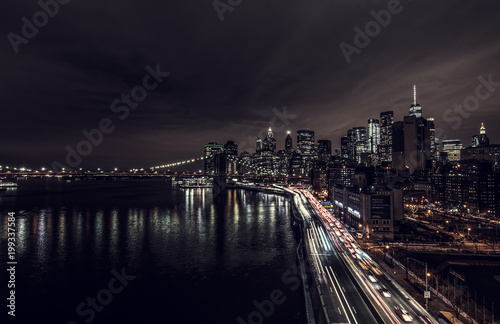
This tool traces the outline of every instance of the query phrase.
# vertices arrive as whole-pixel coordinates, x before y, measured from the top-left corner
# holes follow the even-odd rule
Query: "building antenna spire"
[[[418,105],[417,104],[416,97],[416,86],[414,83],[413,88],[413,92],[414,102],[414,106]]]

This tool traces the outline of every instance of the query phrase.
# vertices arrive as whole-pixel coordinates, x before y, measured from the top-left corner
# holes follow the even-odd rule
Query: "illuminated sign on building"
[[[358,218],[361,218],[361,213],[360,215],[359,211],[352,209],[354,208],[348,207],[348,213],[349,213]]]

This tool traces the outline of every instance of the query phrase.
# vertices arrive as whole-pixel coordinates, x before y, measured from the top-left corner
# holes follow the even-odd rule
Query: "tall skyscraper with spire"
[[[275,162],[276,158],[276,140],[274,137],[273,132],[271,127],[269,127],[267,136],[262,140],[259,138],[257,141],[257,148],[254,160],[254,163],[268,174],[273,174],[278,168]]]
[[[422,107],[417,103],[416,94],[416,84],[413,87],[413,101],[409,109],[409,115],[404,117],[404,165],[399,162],[395,164],[401,167],[406,167],[410,169],[419,169],[432,168],[431,155],[431,142],[430,137],[429,124],[426,118],[422,117]]]
[[[269,127],[267,136],[263,141],[263,150],[269,151],[273,153],[274,155],[276,152],[276,140],[274,137],[273,132],[271,127]]]
[[[413,103],[410,105],[409,110],[409,116],[413,116],[418,117],[416,118],[422,117],[422,107],[417,103],[416,94],[416,86],[414,83],[413,88]]]
[[[483,122],[482,124],[481,122],[480,133],[479,135],[473,135],[472,140],[472,147],[487,146],[489,145],[489,139],[486,134],[486,129]]]

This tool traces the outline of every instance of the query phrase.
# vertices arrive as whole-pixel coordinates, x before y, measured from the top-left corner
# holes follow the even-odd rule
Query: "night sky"
[[[365,126],[368,118],[379,118],[380,111],[395,110],[395,120],[401,120],[412,101],[413,84],[417,84],[417,99],[426,117],[434,117],[442,138],[459,138],[466,146],[484,121],[491,143],[500,144],[500,45],[500,1],[401,1],[399,5],[394,1],[288,1],[230,0],[235,6],[224,12],[222,22],[212,1],[145,1],[73,0],[59,7],[59,11],[46,21],[38,14],[38,34],[23,36],[23,25],[42,9],[36,1],[3,1],[0,7],[2,32],[0,89],[2,110],[0,121],[0,164],[36,168],[49,167],[53,161],[65,162],[68,146],[75,150],[79,142],[86,139],[81,130],[98,128],[102,120],[110,119],[114,130],[102,136],[102,141],[77,165],[84,168],[107,167],[147,167],[202,156],[204,143],[233,140],[249,152],[255,152],[255,138],[286,108],[286,129],[279,118],[274,123],[279,150],[283,148],[286,130],[310,129],[316,131],[316,139],[331,139],[334,148],[339,147],[340,138],[350,127]],[[111,109],[113,102],[143,83],[147,67],[170,73],[152,90],[147,91],[146,98],[126,115],[120,104]],[[386,27],[372,30],[368,44],[351,55],[349,64],[341,49],[341,42],[354,46],[355,26],[364,30],[367,23],[375,20],[370,11],[388,10],[388,6],[394,11]],[[477,100],[476,90],[481,76],[494,84],[481,89]],[[454,104],[464,105],[464,101],[478,106],[453,112]],[[218,6],[227,6],[228,0],[220,0]],[[152,88],[155,80],[150,76],[149,84]]]

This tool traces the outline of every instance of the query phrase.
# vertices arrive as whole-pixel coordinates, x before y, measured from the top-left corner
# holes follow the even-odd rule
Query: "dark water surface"
[[[294,266],[296,245],[290,224],[289,204],[283,197],[239,190],[230,191],[226,197],[213,198],[210,189],[179,189],[162,180],[106,181],[88,181],[66,182],[56,179],[38,180],[22,181],[16,191],[0,192],[0,223],[1,229],[0,258],[2,306],[2,318],[18,323],[238,323],[237,316],[248,319],[248,315],[258,308],[252,303],[268,299],[271,292],[276,289],[282,290],[284,302],[262,317],[264,323],[298,323],[302,305],[299,288],[294,291],[282,279],[283,274]],[[10,210],[16,212],[17,241],[16,246],[16,321],[6,316],[7,281],[7,214]],[[259,316],[253,316],[254,323],[259,323]],[[95,297],[97,305],[92,306]]]

